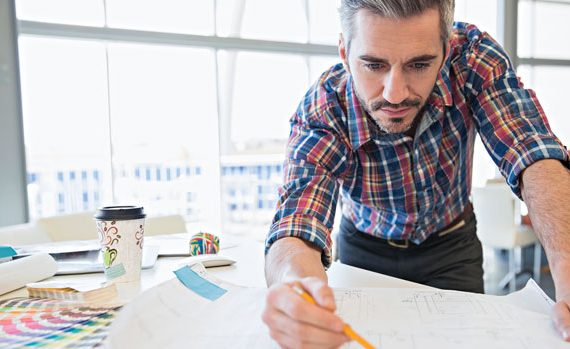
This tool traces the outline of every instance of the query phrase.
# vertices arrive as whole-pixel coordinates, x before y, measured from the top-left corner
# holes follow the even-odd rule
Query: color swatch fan
[[[31,347],[52,348],[56,347],[91,348],[101,344],[107,335],[108,327],[119,310],[115,308],[103,308],[81,307],[76,304],[57,300],[44,299],[14,298],[0,301],[0,348],[14,348]]]

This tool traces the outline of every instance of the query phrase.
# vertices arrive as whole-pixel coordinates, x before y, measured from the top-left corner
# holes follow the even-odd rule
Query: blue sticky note
[[[177,277],[188,289],[205,298],[214,301],[219,298],[228,291],[224,289],[203,278],[189,267],[185,266],[173,272]]]
[[[115,265],[105,269],[104,271],[106,276],[109,280],[112,280],[119,277],[125,275],[126,271],[122,262],[119,264]]]
[[[6,258],[14,256],[17,254],[15,250],[11,247],[7,246],[0,246],[0,258]]]

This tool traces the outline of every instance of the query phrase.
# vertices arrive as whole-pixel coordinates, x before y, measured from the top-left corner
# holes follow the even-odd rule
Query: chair
[[[69,214],[40,218],[36,222],[37,226],[48,234],[52,241],[81,240],[97,239],[98,237],[94,218],[95,212],[91,211]],[[183,216],[176,214],[171,215],[148,217],[145,220],[145,236],[149,236],[165,234],[186,233],[186,225]]]
[[[87,211],[78,213],[68,214],[40,218],[35,222],[40,228],[48,233],[52,241],[83,240],[89,240],[98,238],[95,222],[93,217],[96,212],[90,211]]]
[[[33,223],[26,223],[24,224],[20,224],[0,227],[0,245],[15,246],[51,242],[50,236],[35,224]]]
[[[505,287],[508,282],[510,292],[516,291],[516,275],[515,250],[519,250],[523,247],[534,244],[534,266],[533,274],[535,281],[540,282],[541,245],[530,226],[516,224],[516,218],[520,217],[518,200],[505,183],[488,183],[482,188],[473,188],[472,195],[473,205],[477,220],[477,233],[483,245],[496,249],[503,249],[508,250],[508,257],[509,269],[508,274],[498,283],[501,288]]]
[[[151,217],[147,217],[145,221],[145,236],[152,236],[165,234],[169,234],[186,233],[186,223],[183,216],[178,214],[173,214],[171,215],[159,216]]]

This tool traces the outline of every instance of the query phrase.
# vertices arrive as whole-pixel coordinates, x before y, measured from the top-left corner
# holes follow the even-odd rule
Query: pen
[[[368,349],[375,349],[375,347],[367,341],[361,336],[357,333],[347,324],[345,324],[343,330],[343,331],[350,339],[355,341],[359,343],[363,348]],[[316,301],[304,290],[298,285],[293,285],[292,288],[297,294],[307,301],[313,304],[317,305]]]

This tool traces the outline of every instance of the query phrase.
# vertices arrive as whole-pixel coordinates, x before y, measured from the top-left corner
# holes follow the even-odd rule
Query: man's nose
[[[384,81],[383,98],[387,101],[393,104],[399,104],[408,98],[409,94],[409,91],[405,75],[400,70],[396,69],[391,69],[389,73],[385,77]]]

